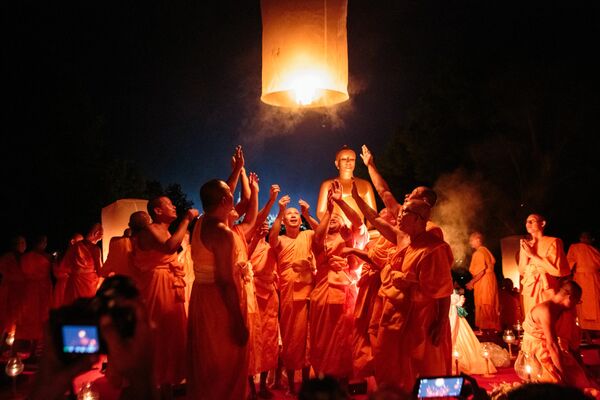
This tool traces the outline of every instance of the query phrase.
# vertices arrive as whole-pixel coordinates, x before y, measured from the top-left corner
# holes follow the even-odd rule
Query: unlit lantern
[[[320,107],[333,105],[345,101],[349,98],[347,89],[348,79],[347,35],[346,30],[347,0],[261,0],[261,7],[263,32],[262,45],[262,101],[271,105],[285,107]]]

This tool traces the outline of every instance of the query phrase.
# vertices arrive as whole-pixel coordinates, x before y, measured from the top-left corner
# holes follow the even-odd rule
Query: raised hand
[[[298,201],[301,210],[301,214],[304,215],[306,213],[308,213],[310,206],[305,200],[301,199]]]
[[[374,161],[373,157],[371,153],[366,145],[362,145],[362,152],[360,155],[366,167],[374,165]]]
[[[234,153],[232,157],[232,167],[234,170],[237,169],[241,170],[244,166],[245,161],[244,160],[244,156],[243,152],[242,147],[241,145],[237,145],[235,149]]]
[[[289,195],[284,195],[278,202],[280,210],[280,213],[284,213],[287,207],[291,200]]]
[[[336,202],[342,200],[343,190],[341,184],[338,180],[334,180],[331,184],[330,188],[331,194],[331,200]]]
[[[199,211],[196,209],[193,208],[186,211],[186,216],[185,216],[190,222],[199,216]]]
[[[259,191],[259,178],[257,174],[253,172],[251,172],[248,177],[249,181],[249,186],[250,184],[251,191],[258,193]]]
[[[331,186],[328,191],[327,202],[327,210],[331,216],[334,208],[333,197],[333,192]]]
[[[280,192],[280,188],[279,185],[275,184],[272,184],[270,190],[269,195],[270,199],[275,200]]]

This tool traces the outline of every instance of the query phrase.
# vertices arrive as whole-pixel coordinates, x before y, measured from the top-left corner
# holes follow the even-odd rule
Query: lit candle
[[[456,376],[460,374],[459,369],[459,364],[458,360],[460,356],[460,353],[457,351],[459,350],[454,349],[453,353],[453,357],[455,361]]]
[[[12,346],[14,344],[15,336],[15,332],[9,332],[6,337],[5,341],[8,346]]]
[[[528,377],[528,381],[531,381],[531,375],[532,369],[531,365],[527,364],[525,367],[526,372]]]

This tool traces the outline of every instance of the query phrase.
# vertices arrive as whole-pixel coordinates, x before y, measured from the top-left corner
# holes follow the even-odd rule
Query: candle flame
[[[305,106],[309,105],[318,100],[318,93],[321,86],[321,80],[317,77],[313,75],[303,75],[295,78],[291,83],[291,87],[294,93],[296,103],[301,106]]]
[[[532,367],[530,365],[526,365],[525,368],[527,373],[530,374],[531,374],[532,370]]]

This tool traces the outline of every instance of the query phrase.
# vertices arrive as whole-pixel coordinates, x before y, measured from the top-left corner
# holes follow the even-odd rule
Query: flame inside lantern
[[[261,100],[267,104],[284,107],[320,107],[333,105],[347,100],[349,96],[347,91],[348,77],[347,42],[346,24],[347,0],[306,0],[301,2],[294,0],[261,0],[261,7],[263,27],[262,72],[262,93]]]

